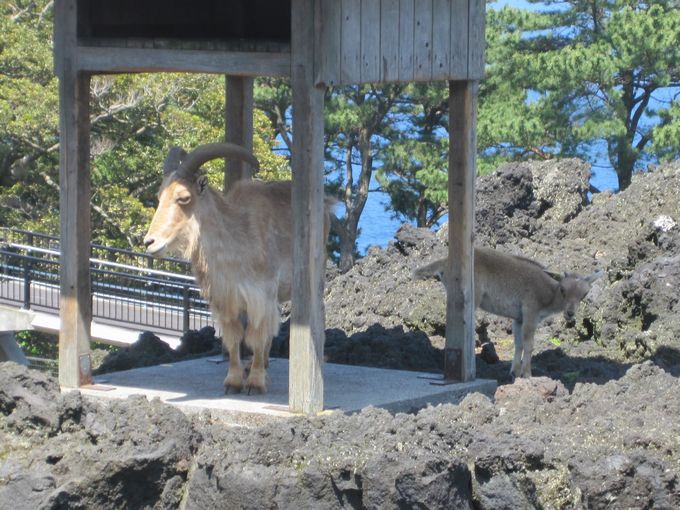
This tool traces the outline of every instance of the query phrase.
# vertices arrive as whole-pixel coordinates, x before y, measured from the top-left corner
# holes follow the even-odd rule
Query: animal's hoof
[[[252,369],[245,383],[245,387],[247,388],[249,394],[254,391],[257,394],[261,394],[266,393],[266,374],[264,370]]]
[[[231,393],[236,394],[240,393],[242,391],[242,387],[240,385],[238,386],[225,385],[224,388],[224,394],[227,395]]]
[[[225,394],[233,393],[237,394],[241,392],[243,385],[242,373],[238,374],[234,372],[230,371],[224,381]]]
[[[256,394],[262,394],[266,393],[266,388],[252,385],[254,386],[249,386],[246,384],[247,391],[247,395],[251,396],[251,393]]]

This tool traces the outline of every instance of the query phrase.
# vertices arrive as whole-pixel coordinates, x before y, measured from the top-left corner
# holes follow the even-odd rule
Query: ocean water
[[[389,197],[383,192],[370,192],[364,211],[359,221],[360,235],[357,242],[359,253],[364,255],[370,246],[386,247],[389,241],[393,240],[396,232],[403,222],[394,218],[391,212],[386,210],[386,206],[389,202]],[[599,166],[592,168],[591,184],[601,191],[610,190],[616,191],[618,187],[617,177],[613,169]],[[371,182],[370,190],[378,187],[378,182]]]

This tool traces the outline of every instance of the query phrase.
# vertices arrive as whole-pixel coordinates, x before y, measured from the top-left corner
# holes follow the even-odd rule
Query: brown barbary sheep
[[[292,284],[292,228],[291,181],[262,182],[247,180],[236,181],[226,196],[208,185],[207,178],[199,172],[201,164],[216,158],[232,157],[247,161],[256,171],[259,166],[255,156],[239,146],[226,143],[201,145],[189,154],[177,147],[171,149],[165,161],[164,176],[158,195],[159,204],[144,241],[149,254],[160,255],[171,249],[192,261],[192,269],[204,296],[208,301],[213,315],[222,329],[223,345],[229,355],[229,368],[224,384],[226,394],[230,389],[239,392],[243,388],[245,371],[240,360],[240,344],[243,338],[254,354],[245,386],[249,390],[266,392],[266,371],[272,339],[278,332],[280,321],[279,303],[290,300]],[[327,236],[332,201],[328,198],[324,218]]]

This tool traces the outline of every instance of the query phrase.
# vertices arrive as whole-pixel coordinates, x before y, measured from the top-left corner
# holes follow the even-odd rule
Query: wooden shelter
[[[451,274],[448,291],[445,369],[445,379],[467,381],[475,378],[474,352],[473,237],[477,81],[484,75],[484,0],[55,0],[55,65],[60,83],[60,155],[62,267],[61,282],[60,385],[75,388],[92,382],[89,349],[91,316],[89,263],[90,226],[89,113],[90,76],[97,74],[172,71],[226,74],[226,140],[252,147],[253,79],[258,76],[290,77],[293,97],[293,128],[294,280],[290,346],[289,408],[295,412],[314,412],[323,409],[324,271],[326,258],[322,222],[324,177],[323,130],[324,91],[329,86],[371,82],[375,83],[448,80],[450,93],[449,225],[449,267]],[[225,179],[242,174],[240,163],[235,163]]]

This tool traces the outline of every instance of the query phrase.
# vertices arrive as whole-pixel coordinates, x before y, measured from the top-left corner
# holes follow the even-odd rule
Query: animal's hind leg
[[[523,343],[522,338],[522,322],[517,320],[513,320],[513,325],[512,327],[514,343],[514,354],[510,372],[510,376],[514,379],[516,377],[520,375],[520,366],[522,359],[522,347]]]
[[[262,393],[266,392],[266,369],[268,365],[268,351],[271,347],[272,339],[278,332],[279,321],[278,308],[274,306],[266,310],[264,316],[260,322],[256,324],[251,322],[246,330],[245,335],[246,344],[253,352],[253,358],[249,374],[245,384],[249,391],[254,390]]]
[[[237,393],[241,391],[243,384],[243,375],[244,373],[240,358],[240,346],[244,333],[243,323],[238,319],[235,320],[222,320],[221,323],[223,331],[223,345],[229,355],[229,363],[228,372],[224,382],[225,393],[229,393],[230,390]]]

